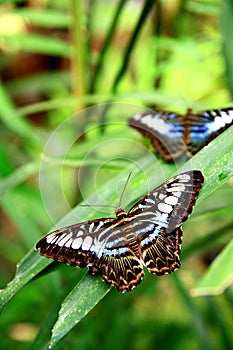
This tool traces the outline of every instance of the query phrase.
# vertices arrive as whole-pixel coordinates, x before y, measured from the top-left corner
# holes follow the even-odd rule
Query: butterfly
[[[182,229],[181,225],[190,215],[204,180],[202,173],[196,169],[178,175],[170,179],[142,198],[127,212],[119,206],[115,211],[116,218],[105,218],[87,221],[62,228],[55,231],[42,238],[36,245],[41,255],[69,265],[82,268],[87,266],[91,274],[101,273],[104,281],[122,292],[130,291],[140,283],[144,275],[143,266],[150,272],[157,275],[168,274],[180,267],[179,257],[182,240]]]
[[[167,162],[176,160],[184,155],[188,158],[190,158],[226,129],[233,124],[233,108],[224,108],[224,109],[204,111],[197,114],[194,114],[191,109],[188,109],[186,115],[183,115],[172,112],[155,111],[150,113],[138,114],[128,120],[129,125],[151,139],[152,145],[162,158]]]

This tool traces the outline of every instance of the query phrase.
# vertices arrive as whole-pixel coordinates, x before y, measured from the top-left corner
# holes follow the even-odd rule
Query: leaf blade
[[[52,336],[49,344],[49,348],[53,348],[56,343],[64,336],[80,321],[86,316],[88,312],[92,310],[96,305],[112,288],[102,281],[100,276],[93,276],[86,274],[83,278],[75,287],[63,302],[60,309],[58,321],[55,324],[52,331]]]
[[[233,282],[233,239],[229,243],[218,256],[210,266],[202,277],[198,282],[195,287],[190,292],[192,296],[198,296],[215,295],[222,294]]]

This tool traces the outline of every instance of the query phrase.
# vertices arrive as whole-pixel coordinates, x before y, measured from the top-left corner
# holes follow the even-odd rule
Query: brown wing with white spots
[[[137,224],[135,227],[137,230],[139,239],[141,258],[149,272],[160,275],[176,270],[180,265],[179,258],[180,252],[180,248],[182,241],[182,230],[181,225],[190,215],[204,180],[202,173],[199,171],[191,171],[179,175],[169,180],[147,195],[131,208],[128,215],[137,216]]]
[[[44,237],[37,243],[36,248],[40,250],[41,255],[72,266],[79,267],[88,267],[90,271],[93,275],[100,272],[104,281],[115,287],[122,292],[129,291],[139,284],[144,276],[143,265],[139,257],[135,256],[130,247],[130,242],[127,237],[127,233],[117,227],[121,220],[117,218],[109,218],[105,219],[94,220],[74,225],[69,226],[53,232]]]
[[[142,247],[142,254],[144,263],[146,267],[149,272],[158,275],[169,274],[174,271],[180,267],[180,262],[179,258],[182,241],[182,227],[180,226],[173,231],[168,234],[162,229],[160,234],[155,241],[148,244],[144,244]]]
[[[41,255],[72,266],[83,267],[95,265],[97,260],[97,257],[102,248],[101,244],[98,243],[96,239],[97,233],[102,229],[106,229],[116,221],[113,217],[108,219],[102,219],[89,221],[78,224],[71,225],[55,231],[45,236],[37,243],[36,248],[40,250]],[[95,245],[95,252],[92,250]]]
[[[164,160],[168,162],[173,161],[179,158],[186,153],[186,146],[183,139],[183,134],[184,130],[183,121],[184,116],[171,112],[158,111],[154,111],[150,113],[138,114],[133,117],[129,119],[128,124],[132,127],[137,130],[142,134],[150,139],[153,147]]]
[[[190,130],[187,139],[186,143],[189,154],[194,155],[211,141],[228,128],[233,125],[233,108],[226,108],[222,109],[218,109],[205,111],[199,113],[192,116],[188,114],[186,120],[187,118],[187,125]]]
[[[155,111],[150,113],[138,114],[128,120],[129,125],[137,130],[145,136],[151,139],[151,143],[154,148],[165,161],[173,161],[183,156],[190,158],[225,130],[233,125],[233,108],[226,108],[222,109],[218,109],[205,111],[196,114],[190,109],[188,109],[186,115],[183,115],[172,112]]]
[[[123,293],[131,291],[134,288],[140,283],[144,275],[143,266],[141,259],[136,256],[129,250],[126,253],[112,256],[110,255],[103,255],[100,260],[102,276],[103,280],[107,283],[115,287]]]

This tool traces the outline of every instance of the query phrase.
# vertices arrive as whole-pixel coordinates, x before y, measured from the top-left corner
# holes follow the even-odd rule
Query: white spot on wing
[[[104,225],[103,221],[100,221],[98,225],[95,230],[96,231],[97,231]]]
[[[51,234],[47,236],[46,241],[46,242],[50,244],[53,240],[55,237],[56,239],[57,234],[55,233],[53,234]]]
[[[77,237],[79,238],[74,239],[71,246],[72,246],[73,249],[79,249],[83,241],[81,237]]]
[[[172,125],[165,121],[159,116],[161,115],[150,114],[144,115],[138,114],[133,117],[133,118],[135,121],[139,121],[140,123],[145,125],[152,129],[153,129],[161,133],[162,134],[166,134],[172,130],[173,129]]]
[[[225,123],[226,124],[228,124],[232,122],[233,118],[233,111],[231,110],[227,111],[228,112],[224,111],[220,111],[221,116]]]
[[[61,239],[58,239],[60,240],[56,243],[61,247],[64,246],[64,245],[67,241],[67,235],[64,235],[66,236]]]
[[[76,235],[76,238],[83,236],[83,233],[85,233],[81,230],[79,230]]]
[[[82,248],[84,250],[89,250],[92,244],[93,240],[91,237],[92,236],[86,236],[84,240],[83,239]]]
[[[180,198],[182,194],[183,193],[179,191],[175,191],[174,193],[173,191],[173,195],[177,197],[178,198]]]
[[[185,185],[181,184],[176,184],[175,186],[167,189],[167,192],[183,192],[185,189]]]
[[[222,117],[218,116],[214,119],[214,122],[213,123],[209,125],[209,128],[212,132],[217,131],[226,125],[225,124],[225,123]]]
[[[161,193],[159,195],[159,199],[161,200],[165,200],[163,199],[167,196],[165,194]]]
[[[149,203],[154,204],[155,202],[155,201],[149,198],[146,198],[145,201]]]
[[[89,232],[93,232],[94,224],[94,223],[93,221],[90,225],[89,230]]]
[[[172,206],[165,203],[159,203],[158,205],[158,209],[162,212],[166,213],[170,213],[173,209],[173,208]]]
[[[222,111],[220,110],[219,112],[221,116],[219,116],[215,117],[214,122],[209,125],[209,129],[213,132],[217,131],[223,127],[225,127],[226,124],[228,124],[232,123],[233,119],[233,112],[232,110],[226,111]],[[216,115],[216,113],[214,114],[212,110],[211,114],[214,115]]]
[[[186,182],[190,181],[190,177],[191,178],[189,174],[185,173],[184,174],[180,174],[179,176],[179,180],[177,181],[182,182]]]
[[[142,115],[141,114],[137,114],[132,118],[137,121],[141,119]]]
[[[175,196],[169,196],[165,198],[164,201],[166,204],[172,205],[176,205],[178,201],[178,198]]]
[[[69,248],[71,245],[73,241],[72,239],[69,239],[65,244],[64,246]]]
[[[72,236],[72,233],[66,234],[65,232],[59,239],[57,242],[58,245],[62,247],[63,246],[65,245],[66,247],[66,242],[69,241]]]
[[[143,124],[154,130],[159,132],[162,134],[166,134],[170,132],[172,128],[170,124],[164,121],[164,120],[157,116],[152,114],[148,114],[148,115],[142,117],[140,121]]]

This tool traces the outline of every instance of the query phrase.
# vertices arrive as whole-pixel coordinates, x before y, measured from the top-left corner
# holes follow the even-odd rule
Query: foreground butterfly
[[[127,213],[120,207],[115,210],[116,218],[104,218],[76,224],[54,231],[43,238],[37,243],[36,248],[40,248],[40,255],[77,267],[88,267],[93,276],[99,271],[102,275],[103,280],[123,292],[129,291],[139,284],[144,275],[143,266],[151,273],[159,275],[170,273],[180,267],[179,257],[182,238],[182,229],[181,225],[191,213],[204,179],[200,171],[195,170],[184,173],[172,178],[138,201]]]
[[[184,155],[189,158],[198,152],[203,147],[207,145],[210,141],[216,137],[226,129],[233,124],[233,108],[224,108],[226,109],[213,110],[201,112],[197,114],[194,114],[191,109],[188,109],[186,115],[177,114],[173,112],[163,112],[161,111],[143,114],[138,114],[129,120],[129,125],[151,139],[154,148],[165,161],[172,161],[177,159]]]

